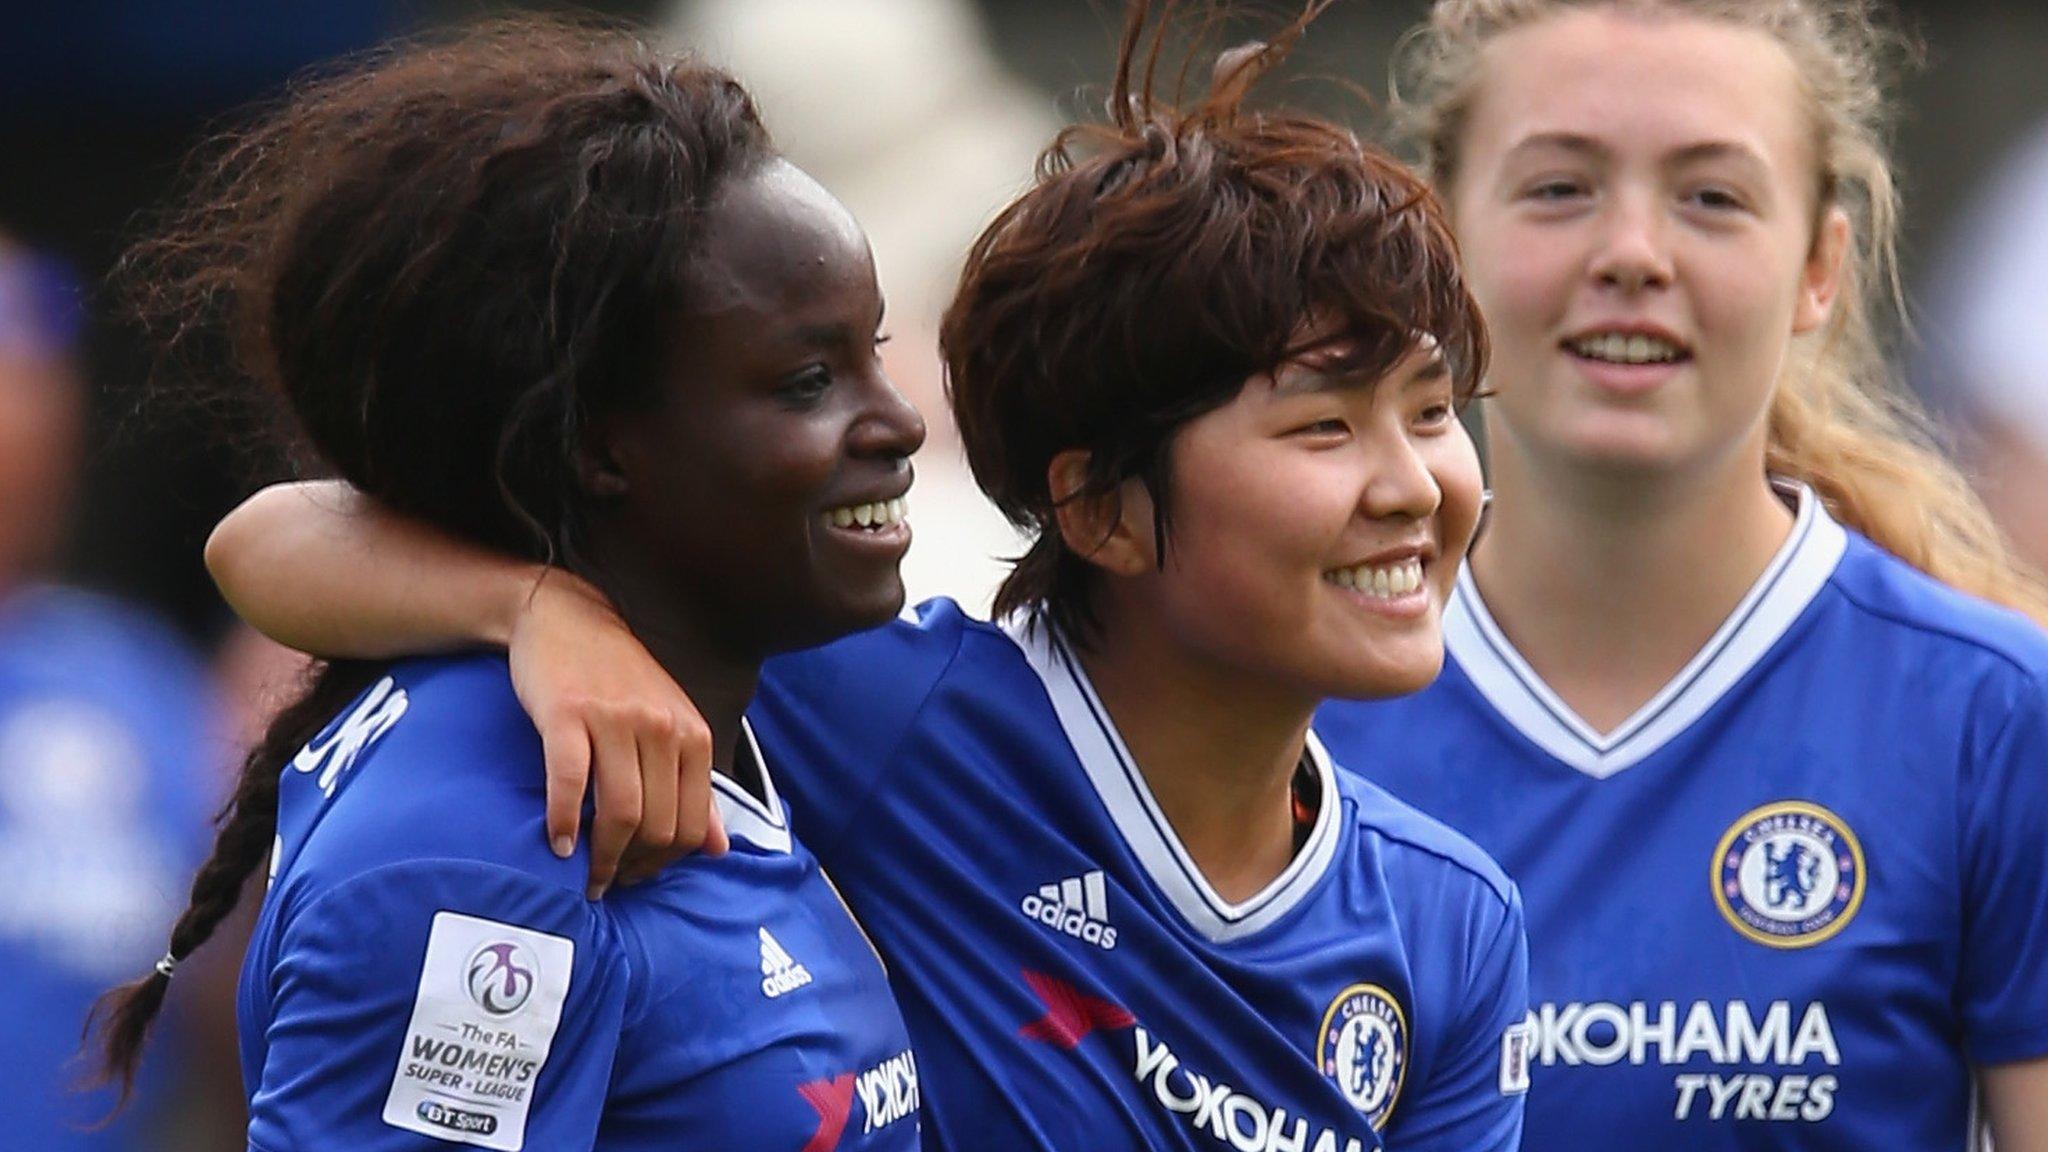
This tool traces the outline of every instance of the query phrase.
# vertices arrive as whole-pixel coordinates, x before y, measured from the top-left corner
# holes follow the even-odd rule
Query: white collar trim
[[[759,769],[765,795],[765,803],[732,779],[714,770],[711,776],[716,807],[729,836],[736,840],[743,839],[766,851],[784,853],[791,852],[791,834],[785,822],[783,806],[766,760],[763,756],[750,724],[742,720],[742,735]]]
[[[1791,534],[1741,601],[1693,659],[1635,713],[1609,733],[1597,733],[1545,684],[1507,639],[1488,612],[1468,566],[1460,574],[1445,624],[1447,649],[1496,711],[1526,738],[1573,769],[1603,780],[1647,758],[1693,724],[1769,651],[1807,607],[1833,573],[1846,547],[1847,534],[1807,486],[1780,484],[1798,503]]]
[[[1203,876],[1172,829],[1076,657],[1050,620],[1039,614],[1019,613],[1000,622],[1001,629],[1016,643],[1044,685],[1067,738],[1107,812],[1151,880],[1191,928],[1216,944],[1252,936],[1281,918],[1301,903],[1329,868],[1339,842],[1341,797],[1329,757],[1312,731],[1307,737],[1307,755],[1321,783],[1322,802],[1308,839],[1286,869],[1262,891],[1236,904],[1222,898]]]

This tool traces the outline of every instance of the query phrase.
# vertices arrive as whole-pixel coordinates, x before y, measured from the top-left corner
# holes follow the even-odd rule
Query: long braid
[[[299,699],[279,712],[260,741],[246,756],[234,793],[219,811],[212,852],[193,878],[188,905],[171,929],[167,956],[174,962],[182,961],[204,944],[237,906],[247,878],[261,866],[275,838],[280,773],[293,756],[384,670],[382,662],[338,661],[322,667]],[[158,968],[99,997],[85,1023],[88,1037],[97,1030],[102,1054],[97,1083],[120,1083],[119,1109],[130,1097],[142,1047],[168,991],[171,977]]]

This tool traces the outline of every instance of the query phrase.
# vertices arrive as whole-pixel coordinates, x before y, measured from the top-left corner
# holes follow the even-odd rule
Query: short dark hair
[[[1068,126],[1040,157],[1035,184],[998,216],[973,245],[940,335],[953,408],[977,483],[1011,521],[1037,535],[995,598],[998,615],[1039,604],[1082,643],[1100,629],[1088,599],[1093,567],[1067,547],[1055,522],[1047,469],[1056,454],[1078,448],[1090,455],[1083,496],[1101,496],[1136,476],[1154,493],[1161,564],[1165,561],[1171,441],[1181,425],[1234,399],[1248,379],[1287,360],[1310,325],[1358,344],[1357,371],[1383,375],[1428,337],[1441,349],[1461,399],[1476,390],[1486,355],[1485,330],[1460,272],[1445,212],[1421,177],[1337,124],[1286,110],[1252,111],[1243,104],[1256,79],[1279,61],[1328,0],[1320,0],[1270,40],[1224,53],[1206,98],[1184,110],[1154,101],[1153,78],[1168,21],[1161,21],[1139,75],[1150,3],[1131,3],[1105,123]]]

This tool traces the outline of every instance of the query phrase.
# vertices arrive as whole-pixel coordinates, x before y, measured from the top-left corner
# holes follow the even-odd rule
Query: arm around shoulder
[[[308,482],[269,486],[248,499],[217,526],[206,546],[207,565],[228,601],[249,624],[288,646],[330,657],[378,659],[480,646],[509,648],[515,690],[544,740],[550,784],[548,829],[558,855],[571,851],[586,791],[595,780],[596,805],[591,892],[602,893],[632,851],[631,872],[646,874],[699,847],[721,852],[727,844],[710,795],[710,732],[692,703],[626,627],[601,591],[569,572],[493,553],[397,515],[342,482]]]
[[[467,544],[387,510],[345,483],[330,481],[275,484],[254,494],[217,525],[205,546],[206,565],[227,601],[245,621],[283,644],[323,656],[377,659],[485,645],[505,646],[547,568]]]

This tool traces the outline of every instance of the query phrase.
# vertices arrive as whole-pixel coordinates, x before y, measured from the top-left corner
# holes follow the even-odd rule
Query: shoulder
[[[545,845],[545,770],[538,735],[517,702],[502,654],[399,661],[344,709],[284,768],[288,778],[299,773],[302,785],[332,792],[293,870],[310,869],[336,880],[390,864],[436,861],[490,865],[510,869],[580,894],[585,862],[555,858]]]
[[[1845,555],[1827,584],[1847,610],[1846,622],[1856,633],[1920,663],[1936,661],[1944,675],[1971,674],[1972,681],[2037,692],[2048,683],[2048,634],[2024,615],[1955,590],[1885,552],[1861,536],[1851,532]]]
[[[817,647],[775,657],[764,666],[763,685],[842,679],[901,682],[929,682],[936,679],[959,651],[970,633],[988,626],[970,617],[952,599],[936,598],[906,610],[891,622]]]
[[[1413,875],[1433,877],[1436,886],[1465,890],[1475,899],[1505,912],[1520,903],[1513,883],[1492,857],[1467,837],[1339,764],[1334,767],[1340,790],[1361,839],[1379,848],[1380,854]]]
[[[437,739],[487,740],[494,743],[502,737],[531,735],[532,730],[513,689],[505,655],[480,653],[398,661],[385,670],[393,691],[405,701],[405,724],[393,732],[399,743]]]
[[[1014,656],[1014,647],[991,625],[968,616],[952,599],[930,599],[885,625],[819,647],[776,657],[765,665],[753,716],[786,719],[796,712],[830,714],[858,711],[871,716],[870,728],[904,722],[918,711],[957,665],[974,663],[999,650]]]
[[[506,658],[501,654],[475,654],[397,661],[329,721],[291,765],[302,772],[344,757],[381,767],[356,785],[408,810],[450,793],[472,793],[483,807],[527,795],[540,784],[541,750],[537,733],[513,692]],[[534,769],[532,781],[524,780],[528,768]]]

